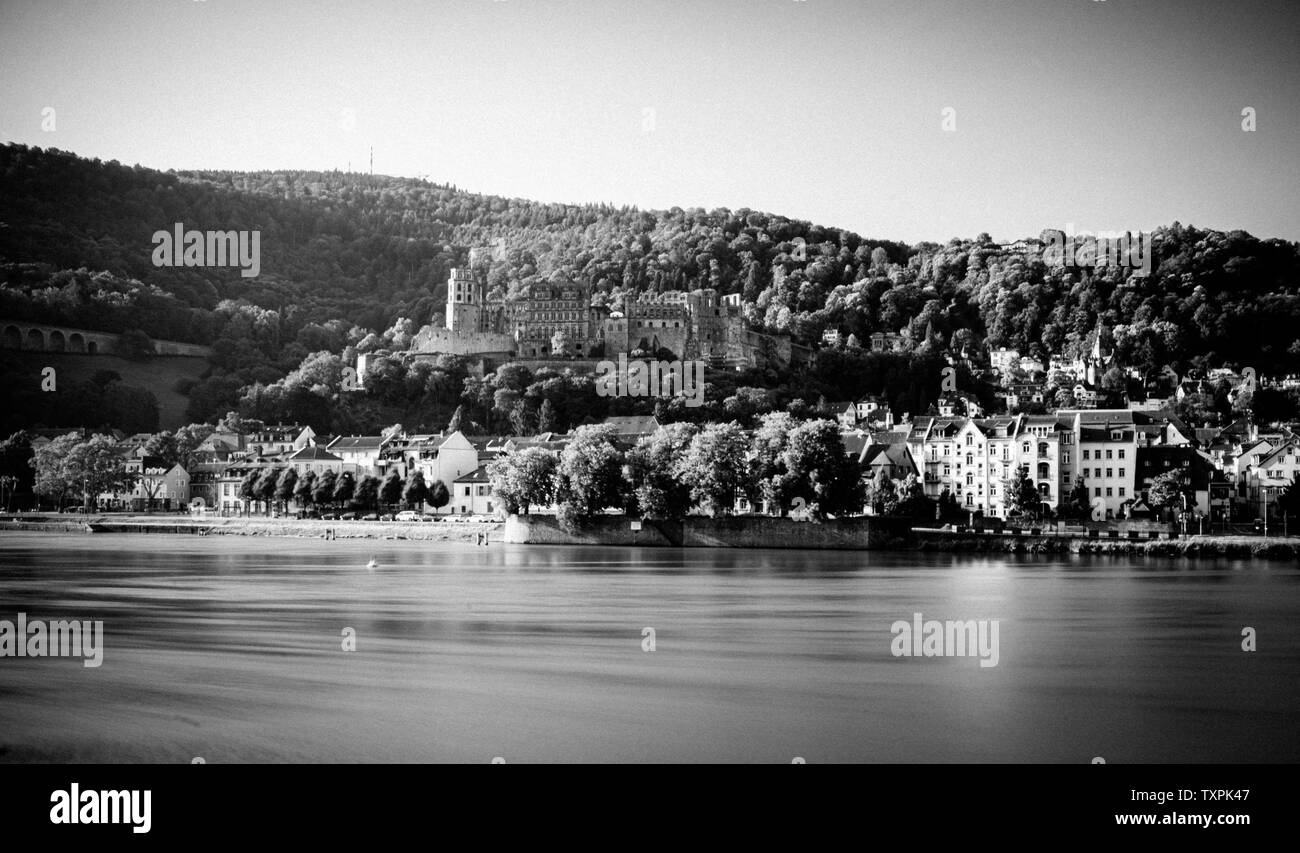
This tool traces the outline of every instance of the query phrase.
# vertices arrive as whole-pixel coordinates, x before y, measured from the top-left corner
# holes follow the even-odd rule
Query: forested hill
[[[1120,267],[1096,269],[1046,265],[1039,251],[1008,252],[984,236],[911,246],[746,209],[644,211],[607,205],[559,205],[480,195],[419,180],[332,172],[162,172],[13,144],[0,148],[0,314],[116,331],[138,327],[151,336],[214,344],[216,372],[232,382],[272,381],[294,369],[308,353],[362,342],[367,330],[382,332],[403,317],[419,325],[440,313],[449,267],[463,262],[468,247],[502,240],[507,252],[489,271],[491,287],[512,296],[558,274],[592,282],[598,299],[617,307],[627,291],[704,287],[742,295],[751,324],[813,342],[829,327],[862,337],[874,331],[902,332],[911,343],[971,350],[1001,344],[1036,353],[1077,350],[1100,320],[1112,329],[1120,356],[1130,365],[1190,367],[1249,364],[1262,373],[1295,368],[1300,355],[1300,248],[1294,243],[1174,224],[1156,231],[1150,276]],[[153,267],[151,234],[180,221],[188,228],[261,230],[261,275],[242,279],[237,269]]]

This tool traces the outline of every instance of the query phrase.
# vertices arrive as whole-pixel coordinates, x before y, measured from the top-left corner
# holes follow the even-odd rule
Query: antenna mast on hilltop
[[[373,146],[370,147],[370,175],[374,176],[373,175]]]

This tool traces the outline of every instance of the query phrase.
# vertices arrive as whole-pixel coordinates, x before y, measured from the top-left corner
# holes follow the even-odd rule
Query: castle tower
[[[482,285],[470,268],[452,268],[447,289],[446,320],[446,329],[473,333],[479,330],[483,298]]]

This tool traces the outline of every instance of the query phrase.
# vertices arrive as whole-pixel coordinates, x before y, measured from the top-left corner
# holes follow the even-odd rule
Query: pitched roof
[[[1300,443],[1297,443],[1293,438],[1278,446],[1259,458],[1256,467],[1261,469],[1270,467],[1277,462],[1290,450],[1294,451]]]
[[[377,450],[387,443],[388,438],[377,436],[342,436],[336,439],[329,445],[329,449],[333,451],[337,450],[359,452],[371,450]]]
[[[865,449],[860,461],[866,466],[880,465],[888,465],[903,468],[912,472],[916,472],[916,467],[910,453],[905,444],[894,444],[884,445],[874,444]]]
[[[480,466],[470,473],[455,478],[454,483],[475,484],[480,483],[485,484],[489,482],[485,466]]]
[[[843,432],[839,434],[847,455],[858,457],[866,446],[871,442],[871,436],[861,432]]]
[[[318,445],[308,445],[291,454],[287,459],[292,460],[342,461],[340,457],[323,448]]]

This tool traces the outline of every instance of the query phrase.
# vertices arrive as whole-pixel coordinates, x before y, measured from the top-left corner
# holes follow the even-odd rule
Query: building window
[[[471,492],[471,487],[465,485],[464,490],[464,494],[466,497],[470,496]]]
[[[1119,487],[1118,490],[1118,495],[1121,497],[1125,497],[1125,487]]]
[[[1119,473],[1119,477],[1123,478],[1124,477],[1126,476],[1126,470],[1123,466],[1118,469]]]
[[[1100,497],[1101,495],[1101,490],[1099,487],[1095,487],[1094,490],[1094,497]]]
[[[1106,452],[1106,459],[1112,459],[1113,451],[1109,449],[1108,449],[1104,452]]]
[[[1125,458],[1125,450],[1123,449],[1119,449],[1118,452],[1118,458],[1123,459]]]
[[[1106,468],[1106,477],[1109,478],[1113,476],[1113,469],[1111,468]]]
[[[1106,487],[1106,496],[1109,497],[1113,496],[1111,491],[1113,491],[1111,487]]]

